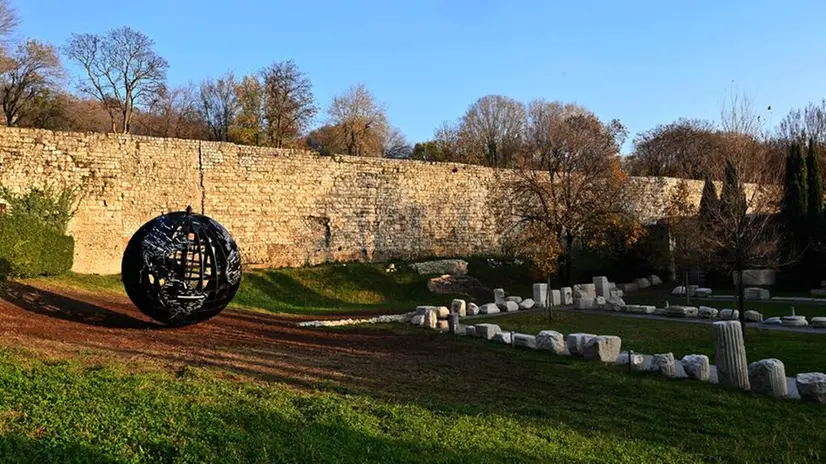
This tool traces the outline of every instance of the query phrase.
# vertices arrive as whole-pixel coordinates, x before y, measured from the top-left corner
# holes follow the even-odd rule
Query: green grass
[[[135,374],[115,365],[86,366],[72,361],[43,362],[0,350],[0,463],[76,462],[80,463],[139,462],[304,462],[323,463],[480,462],[593,463],[796,462],[818,459],[824,452],[823,406],[776,400],[728,391],[697,382],[668,381],[658,376],[631,375],[610,365],[552,357],[542,353],[514,350],[479,340],[456,340],[457,347],[469,353],[499,351],[507,361],[503,366],[528,377],[514,380],[490,365],[489,378],[481,377],[472,397],[457,397],[441,382],[462,381],[434,375],[428,394],[377,398],[369,394],[294,391],[282,385],[225,379],[200,368],[186,367],[174,375],[157,372]],[[450,368],[433,367],[444,376]],[[531,387],[542,386],[542,395]]]
[[[678,358],[688,354],[706,354],[714,361],[711,325],[664,320],[652,320],[597,313],[580,313],[555,311],[550,322],[545,314],[517,314],[474,320],[470,323],[490,322],[498,325],[504,330],[535,334],[542,330],[555,330],[564,334],[579,332],[603,335],[614,335],[622,337],[622,348],[649,354],[672,352]],[[767,358],[777,358],[784,362],[788,377],[803,372],[826,372],[826,334],[813,334],[755,329],[747,329],[746,355],[750,362]]]
[[[795,313],[809,318],[817,316],[826,316],[826,299],[821,303],[787,303],[747,300],[745,304],[746,310],[755,310],[761,312],[765,318],[776,316],[785,316],[791,314],[791,307],[795,307]],[[654,287],[641,291],[628,293],[623,299],[628,304],[636,304],[655,305],[663,308],[667,300],[671,305],[685,305],[685,297],[671,295],[670,291],[673,287],[669,285]],[[710,306],[718,309],[731,308],[736,308],[736,301],[692,297],[689,302],[693,306]],[[731,294],[731,292],[720,292],[720,294]]]

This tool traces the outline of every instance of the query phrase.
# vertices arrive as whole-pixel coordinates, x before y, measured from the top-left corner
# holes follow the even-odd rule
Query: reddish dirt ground
[[[288,384],[301,389],[332,388],[381,394],[426,395],[436,385],[443,389],[446,376],[466,379],[449,386],[450,395],[472,396],[474,382],[498,383],[502,395],[525,389],[525,384],[512,382],[515,372],[530,379],[532,368],[499,353],[433,333],[402,335],[391,330],[352,328],[340,330],[301,328],[294,324],[303,319],[318,319],[313,316],[295,316],[228,309],[210,321],[183,328],[165,328],[142,315],[125,296],[91,293],[11,282],[0,289],[0,344],[9,347],[22,347],[50,357],[79,359],[91,363],[117,361],[135,369],[148,366],[174,370],[186,365],[218,368],[229,373]],[[491,373],[490,365],[497,365],[499,369]]]

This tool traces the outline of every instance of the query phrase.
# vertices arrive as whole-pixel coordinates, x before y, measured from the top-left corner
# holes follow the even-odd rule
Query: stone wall
[[[298,266],[336,260],[377,260],[495,253],[500,251],[500,231],[489,213],[498,173],[495,169],[469,165],[361,158],[344,156],[324,157],[312,153],[211,142],[102,134],[69,133],[0,127],[0,184],[17,190],[46,185],[77,188],[83,198],[68,230],[76,239],[74,271],[84,273],[119,273],[121,256],[128,239],[145,222],[162,213],[184,209],[189,204],[225,225],[237,240],[246,266]],[[673,179],[634,179],[647,187],[642,202],[649,216],[655,219],[663,207],[658,203],[677,182]],[[702,182],[691,182],[699,200]]]

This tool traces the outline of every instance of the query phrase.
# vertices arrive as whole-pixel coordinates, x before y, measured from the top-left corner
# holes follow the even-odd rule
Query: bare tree
[[[19,24],[19,19],[16,10],[11,5],[9,0],[0,0],[0,43],[4,48],[9,45],[12,34]]]
[[[263,81],[264,99],[264,113],[266,120],[266,130],[268,142],[278,148],[296,139],[311,123],[319,108],[315,105],[311,82],[292,60],[274,63],[260,72]]]
[[[521,148],[526,120],[526,113],[524,105],[511,98],[498,95],[489,95],[481,98],[471,105],[461,120],[460,127],[460,135],[471,154],[483,154],[482,162],[488,166],[503,167],[510,166]]]
[[[88,34],[73,34],[65,48],[67,56],[81,66],[86,75],[79,85],[79,91],[98,100],[110,116],[113,132],[130,133],[132,118],[135,108],[153,101],[164,90],[168,62],[153,51],[154,42],[144,34],[127,27],[122,27],[108,32],[104,35]]]
[[[204,125],[198,113],[196,92],[192,84],[175,88],[166,88],[156,96],[154,100],[147,105],[147,111],[136,118],[146,135],[154,136],[199,139],[204,136]]]
[[[55,47],[34,40],[30,40],[19,45],[16,51],[9,59],[9,65],[6,71],[0,74],[0,96],[6,125],[13,126],[17,124],[23,110],[34,99],[50,90],[56,90],[64,76],[64,71]]]
[[[570,282],[572,278],[572,252],[576,244],[598,243],[604,239],[606,234],[625,223],[628,188],[627,176],[621,171],[618,153],[626,130],[618,121],[604,123],[591,114],[577,111],[567,114],[568,105],[535,101],[529,110],[527,147],[524,154],[518,158],[517,178],[508,184],[505,217],[517,245],[528,251],[524,253],[536,262],[545,263],[546,272],[562,257],[560,272],[562,282]]]
[[[335,128],[336,136],[349,155],[364,156],[381,156],[381,150],[380,141],[388,129],[388,123],[383,106],[379,104],[362,83],[350,88],[341,95],[334,97],[328,111],[330,119],[330,125]]]
[[[234,73],[230,72],[214,80],[206,80],[201,83],[199,91],[199,102],[198,109],[201,117],[208,126],[210,139],[220,141],[228,141],[230,128],[236,117],[240,107],[237,92],[237,84]]]
[[[629,160],[629,170],[633,175],[648,176],[664,176],[694,179],[701,179],[711,165],[718,165],[722,174],[723,158],[720,152],[721,145],[720,141],[721,137],[713,123],[701,120],[681,119],[673,123],[657,126],[636,136],[634,140],[634,151]]]
[[[806,143],[810,140],[814,140],[819,145],[826,144],[826,98],[818,104],[810,103],[802,110],[798,109],[793,109],[780,123],[777,134],[781,140],[788,142]]]
[[[410,158],[412,154],[412,148],[401,131],[401,130],[395,127],[389,127],[384,133],[381,141],[382,151],[382,157],[387,158],[403,159]]]

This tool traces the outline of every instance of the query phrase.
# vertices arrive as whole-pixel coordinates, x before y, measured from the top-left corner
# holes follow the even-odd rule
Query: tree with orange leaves
[[[528,110],[525,152],[518,157],[516,175],[505,183],[507,193],[502,203],[505,208],[505,216],[515,252],[529,258],[548,274],[557,272],[562,282],[570,284],[572,280],[572,252],[575,246],[606,242],[619,227],[630,231],[633,225],[626,208],[630,184],[626,175],[622,170],[618,152],[626,133],[625,127],[615,120],[605,124],[584,108],[574,105],[538,100],[530,103]]]

